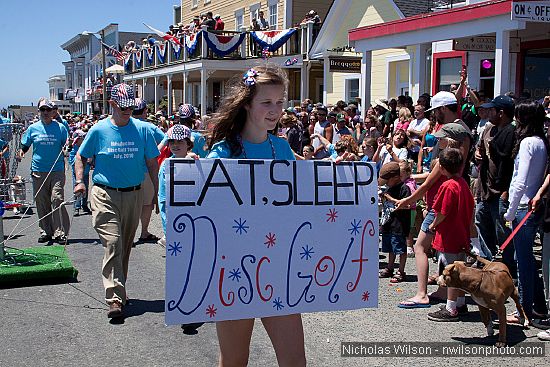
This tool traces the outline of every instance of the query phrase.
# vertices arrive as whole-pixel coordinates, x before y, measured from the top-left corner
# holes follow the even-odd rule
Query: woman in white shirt
[[[515,108],[517,143],[513,150],[514,164],[514,170],[509,190],[509,208],[503,217],[516,228],[527,214],[530,200],[534,197],[543,183],[545,170],[548,160],[549,144],[544,131],[545,112],[542,105],[534,101],[525,101],[519,103]],[[535,236],[541,217],[540,212],[533,212],[513,239],[518,271],[519,287],[518,285],[520,303],[529,319],[533,319],[534,313],[547,313],[544,295],[544,288],[542,279],[538,274],[537,265],[533,253],[533,247]],[[519,322],[519,317],[517,312],[507,318],[509,322]]]

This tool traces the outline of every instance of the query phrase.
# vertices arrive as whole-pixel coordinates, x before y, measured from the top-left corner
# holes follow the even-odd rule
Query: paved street
[[[103,301],[103,289],[100,273],[103,250],[91,225],[91,216],[80,216],[73,219],[67,250],[69,256],[79,271],[78,282],[0,289],[0,333],[2,340],[0,350],[0,366],[102,366],[106,365],[129,366],[212,366],[217,364],[217,341],[214,324],[207,324],[200,328],[197,335],[184,335],[179,327],[165,327],[164,322],[164,249],[158,245],[148,244],[140,245],[133,250],[130,265],[128,286],[131,303],[127,309],[128,315],[123,324],[110,324],[106,316],[107,307]],[[538,366],[549,365],[550,358],[441,358],[340,358],[340,342],[345,341],[387,342],[420,341],[447,342],[456,341],[479,344],[493,343],[497,338],[487,338],[475,306],[470,306],[471,314],[461,323],[435,323],[427,320],[427,310],[404,310],[397,308],[397,303],[408,296],[412,296],[416,285],[414,276],[409,275],[406,282],[392,287],[386,279],[380,282],[379,308],[355,311],[303,314],[308,364],[315,366],[352,366],[392,364],[409,366],[428,365],[461,365]],[[261,323],[257,322],[252,340],[250,366],[276,366],[275,354]],[[536,341],[537,329],[523,330],[519,327],[509,326],[508,332],[510,343],[518,345],[528,341]],[[8,245],[19,248],[37,245],[38,228],[36,224]],[[19,218],[11,212],[4,217],[5,233],[10,233]],[[162,234],[159,216],[154,216],[150,230],[157,235]],[[21,221],[18,228],[24,228],[37,218],[35,213]],[[408,259],[407,274],[414,274],[414,259]],[[28,161],[18,171],[28,177]],[[547,342],[546,353],[550,353]]]

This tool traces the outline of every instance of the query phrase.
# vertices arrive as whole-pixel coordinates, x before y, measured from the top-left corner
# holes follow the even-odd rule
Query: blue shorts
[[[436,215],[434,210],[432,209],[430,209],[427,214],[422,223],[421,228],[422,231],[428,234],[434,234],[429,230],[429,226],[434,222],[435,218]]]
[[[382,252],[387,253],[393,253],[397,255],[405,254],[407,251],[406,241],[406,237],[402,235],[397,235],[387,233],[389,234],[382,234]]]

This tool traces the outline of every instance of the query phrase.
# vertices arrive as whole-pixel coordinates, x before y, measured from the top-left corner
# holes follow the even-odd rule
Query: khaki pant
[[[94,185],[91,191],[90,205],[92,212],[92,223],[105,249],[102,267],[103,282],[105,290],[105,298],[108,304],[117,301],[124,305],[126,301],[126,291],[125,287],[128,271],[128,264],[134,238],[139,222],[142,206],[142,190],[127,192],[119,192],[112,190],[100,188]]]
[[[38,222],[42,233],[54,237],[69,234],[69,227],[70,223],[68,214],[65,206],[52,213],[53,210],[58,208],[64,200],[64,195],[65,175],[64,171],[52,171],[48,177],[48,172],[32,172],[32,182],[38,217],[42,219]]]

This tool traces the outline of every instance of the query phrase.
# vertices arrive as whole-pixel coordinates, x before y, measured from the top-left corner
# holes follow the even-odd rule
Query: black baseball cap
[[[511,97],[504,95],[500,95],[496,97],[490,102],[485,103],[481,105],[480,104],[480,108],[492,108],[505,109],[503,110],[509,109],[513,109],[515,105],[514,101]]]

